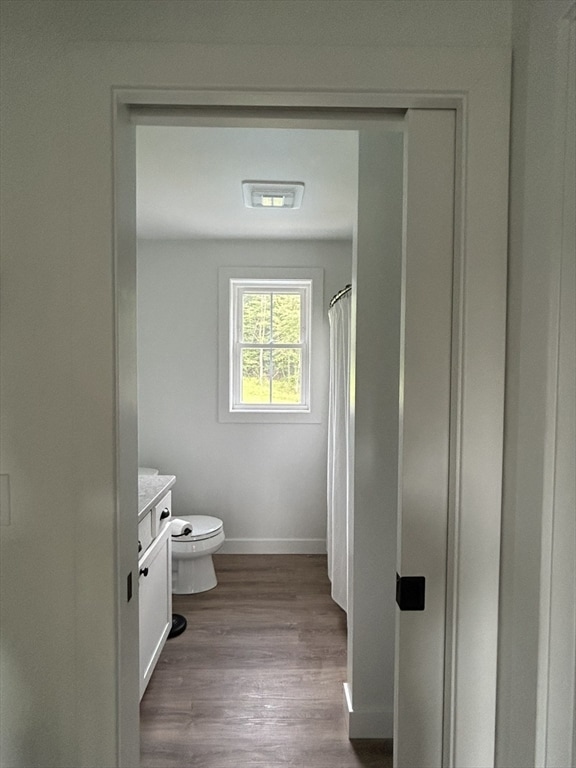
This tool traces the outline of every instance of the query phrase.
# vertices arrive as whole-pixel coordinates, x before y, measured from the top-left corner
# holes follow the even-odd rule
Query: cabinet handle
[[[142,550],[142,543],[139,539],[138,544],[138,552],[139,554]]]
[[[166,508],[161,512],[160,519],[161,520],[163,520],[169,517],[170,515],[170,510],[167,508]]]
[[[145,577],[148,575],[149,571],[148,567],[144,567],[146,568],[140,569],[139,574]]]

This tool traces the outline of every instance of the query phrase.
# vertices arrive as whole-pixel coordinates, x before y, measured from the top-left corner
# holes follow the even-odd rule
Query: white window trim
[[[230,386],[230,411],[235,412],[285,412],[289,413],[310,411],[310,366],[311,300],[313,289],[311,279],[239,279],[231,278],[230,283]],[[242,390],[241,361],[242,350],[259,345],[243,342],[241,336],[243,304],[242,299],[246,292],[251,292],[255,289],[264,293],[292,293],[301,296],[301,337],[299,343],[282,344],[272,343],[266,347],[272,350],[286,348],[299,348],[301,353],[301,371],[300,369],[302,402],[297,404],[247,404],[242,402],[241,395]]]
[[[320,268],[225,267],[219,269],[219,385],[218,401],[220,422],[259,423],[319,423],[321,419],[321,403],[322,393],[318,391],[318,383],[321,379],[321,355],[315,354],[315,349],[321,340],[323,319],[323,286],[324,270]],[[232,315],[233,309],[232,292],[235,286],[261,283],[264,289],[268,289],[272,281],[296,281],[309,284],[308,339],[309,366],[303,362],[303,389],[305,385],[304,376],[308,379],[306,404],[293,406],[279,405],[238,405],[238,382],[231,384],[231,378],[234,337],[238,322]]]

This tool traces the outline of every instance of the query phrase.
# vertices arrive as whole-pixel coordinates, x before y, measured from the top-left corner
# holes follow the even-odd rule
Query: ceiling
[[[301,129],[242,128],[200,128],[176,126],[137,126],[137,219],[138,237],[142,239],[248,238],[279,239],[351,239],[356,215],[358,152],[358,135],[356,131]],[[302,205],[298,210],[245,208],[241,184],[243,180],[274,181],[300,181],[306,183]]]

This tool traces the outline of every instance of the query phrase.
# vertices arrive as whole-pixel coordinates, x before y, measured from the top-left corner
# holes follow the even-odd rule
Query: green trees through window
[[[321,409],[312,410],[312,385],[317,393],[321,392],[322,370],[322,356],[314,353],[317,348],[322,350],[325,339],[322,334],[324,318],[322,313],[323,271],[319,268],[301,267],[220,267],[219,272],[219,381],[218,401],[219,420],[223,422],[268,423],[319,423]],[[314,397],[314,403],[322,403],[320,397]],[[314,351],[311,343],[314,335]]]
[[[258,291],[254,289],[247,289],[242,292],[241,319],[241,394],[241,402],[247,404],[302,404],[302,349],[303,333],[302,312],[303,308],[301,292],[290,292]]]

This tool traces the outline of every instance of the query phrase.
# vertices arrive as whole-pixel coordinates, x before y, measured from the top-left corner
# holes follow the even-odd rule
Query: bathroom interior
[[[348,130],[138,125],[136,130],[137,210],[138,463],[144,473],[139,482],[150,485],[150,470],[176,479],[163,489],[170,494],[153,500],[162,507],[168,498],[172,518],[185,523],[189,516],[220,525],[217,551],[221,554],[327,554],[327,528],[332,535],[334,526],[328,522],[327,493],[330,366],[330,326],[328,317],[329,301],[353,280],[354,235],[358,213],[358,131]],[[314,370],[310,381],[314,419],[302,422],[286,417],[267,424],[257,418],[232,422],[223,418],[219,406],[228,383],[222,369],[222,346],[227,337],[227,299],[222,292],[222,270],[319,269],[321,322],[313,337]],[[303,182],[305,186],[301,209],[247,208],[242,197],[243,180]],[[340,586],[333,590],[334,601],[346,610],[347,550],[331,562],[339,571]],[[142,696],[169,631],[182,631],[163,616],[162,641],[152,652],[153,662],[141,687]],[[402,145],[395,133],[394,162],[401,180]],[[386,648],[385,668],[389,669],[394,648]],[[346,519],[340,523],[346,548]],[[393,690],[388,680],[386,696],[391,699]],[[339,501],[346,496],[346,477],[344,482]]]
[[[352,280],[352,232],[356,213],[357,141],[354,132],[301,130],[138,126],[137,133],[138,205],[138,392],[139,464],[178,477],[173,490],[174,515],[210,515],[223,520],[226,539],[222,553],[325,552],[326,524],[326,473],[329,335],[327,312],[329,298]],[[281,423],[222,423],[218,418],[219,267],[320,267],[324,275],[324,324],[313,354],[320,357],[322,382],[313,382],[314,393],[320,394],[318,423]],[[303,181],[306,185],[300,210],[246,209],[240,183],[245,179]]]

